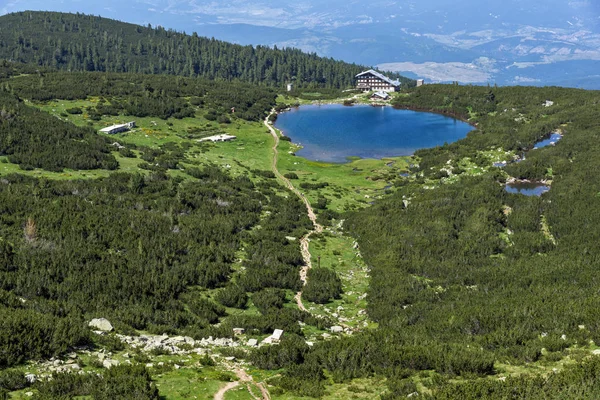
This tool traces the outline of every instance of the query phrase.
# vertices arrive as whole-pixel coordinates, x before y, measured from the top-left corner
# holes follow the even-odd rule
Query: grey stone
[[[88,326],[96,329],[101,331],[108,332],[112,331],[114,329],[111,323],[107,319],[103,318],[96,318],[94,319],[93,319],[89,322]]]
[[[107,359],[103,361],[103,366],[108,369],[109,369],[114,366],[118,366],[120,364],[118,360]]]

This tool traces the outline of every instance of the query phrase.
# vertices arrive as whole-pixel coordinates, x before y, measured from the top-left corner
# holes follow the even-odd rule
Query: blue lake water
[[[550,137],[547,139],[540,141],[535,144],[534,149],[538,149],[541,148],[554,144],[562,138],[562,136],[558,133],[552,133]]]
[[[506,191],[510,193],[520,194],[528,196],[540,196],[544,193],[551,189],[550,187],[541,183],[531,182],[514,182],[516,183],[506,184]]]
[[[350,157],[373,158],[379,159],[384,157],[410,155],[419,149],[433,147],[454,142],[465,137],[473,128],[467,123],[437,114],[394,109],[390,107],[327,105],[318,106],[310,105],[293,109],[278,116],[275,126],[279,129],[295,143],[300,143],[303,147],[296,155],[312,160],[330,162],[345,162]]]

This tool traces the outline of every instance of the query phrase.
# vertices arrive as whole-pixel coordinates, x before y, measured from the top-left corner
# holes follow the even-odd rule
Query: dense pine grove
[[[23,169],[41,168],[52,171],[61,171],[65,168],[78,169],[106,169],[113,170],[117,168],[118,164],[114,157],[110,154],[107,141],[103,138],[97,135],[94,129],[77,127],[24,104],[22,100],[9,93],[0,91],[0,154],[7,155],[10,162],[21,165]]]
[[[89,112],[93,117],[98,119],[104,115],[117,115],[122,114],[139,117],[152,116],[164,119],[173,118],[195,117],[195,107],[200,107],[217,116],[226,115],[232,116],[231,109],[235,108],[235,117],[251,121],[260,121],[275,104],[276,93],[273,89],[244,83],[230,82],[216,82],[205,79],[116,73],[71,73],[59,72],[34,74],[9,81],[2,86],[5,91],[12,92],[25,99],[40,102],[56,99],[67,100],[85,99],[91,96],[111,98],[110,104],[103,102]]]
[[[159,27],[144,27],[99,17],[86,15],[28,11],[0,16],[0,58],[68,71],[91,71],[178,75],[230,81],[235,80],[256,84],[282,87],[287,81],[303,87],[347,88],[354,85],[354,75],[364,71],[366,67],[319,57],[315,54],[308,54],[296,49],[274,49],[264,46],[240,46],[212,39],[177,32]],[[415,84],[412,80],[402,78],[403,84],[408,85]]]
[[[157,172],[147,176],[116,173],[109,178],[91,181],[46,181],[14,175],[3,178],[0,187],[2,229],[0,279],[0,366],[10,366],[29,358],[49,357],[66,351],[69,346],[89,343],[88,333],[83,328],[83,320],[102,314],[123,326],[160,333],[184,332],[201,339],[224,314],[223,307],[211,300],[189,292],[189,287],[214,288],[227,285],[232,276],[232,264],[243,240],[248,242],[245,249],[249,256],[248,272],[238,277],[245,292],[254,292],[266,287],[298,289],[299,248],[292,243],[273,240],[275,234],[301,235],[308,223],[301,204],[296,198],[283,199],[266,187],[258,191],[248,178],[230,178],[218,169],[208,167],[201,179],[182,182]],[[264,310],[262,318],[236,321],[237,325],[267,332],[274,325],[286,327],[309,316],[289,317],[280,304]],[[251,234],[247,231],[256,224],[262,211],[271,211],[273,215],[262,222],[263,229]],[[220,336],[231,336],[231,324],[218,329]],[[261,262],[259,269],[253,269],[253,262]],[[265,252],[272,256],[265,260]]]

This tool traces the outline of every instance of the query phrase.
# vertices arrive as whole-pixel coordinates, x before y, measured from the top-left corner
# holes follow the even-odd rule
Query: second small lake
[[[538,142],[534,145],[534,149],[537,149],[545,147],[556,144],[562,137],[562,135],[558,133],[552,133],[549,138]]]
[[[516,194],[520,194],[528,196],[540,196],[544,193],[551,189],[550,187],[544,184],[535,182],[515,182],[506,185],[506,191],[510,193]]]
[[[364,105],[350,107],[336,104],[319,106],[313,105],[295,108],[278,116],[275,126],[294,141],[304,147],[296,154],[311,160],[338,163],[347,161],[349,157],[372,158],[380,159],[385,157],[411,155],[418,149],[429,148],[457,141],[465,137],[473,128],[467,123],[438,114],[400,110],[389,107],[376,107]]]

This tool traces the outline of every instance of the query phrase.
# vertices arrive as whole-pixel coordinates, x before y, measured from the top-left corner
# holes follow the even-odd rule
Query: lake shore
[[[334,163],[347,163],[349,157],[357,157],[369,159],[379,159],[388,157],[411,156],[419,149],[436,147],[463,139],[473,129],[473,125],[448,115],[417,110],[404,110],[393,107],[389,103],[384,106],[369,104],[357,104],[351,107],[336,102],[329,104],[318,103],[279,110],[278,116],[273,122],[283,135],[302,147],[296,155],[315,161]]]

